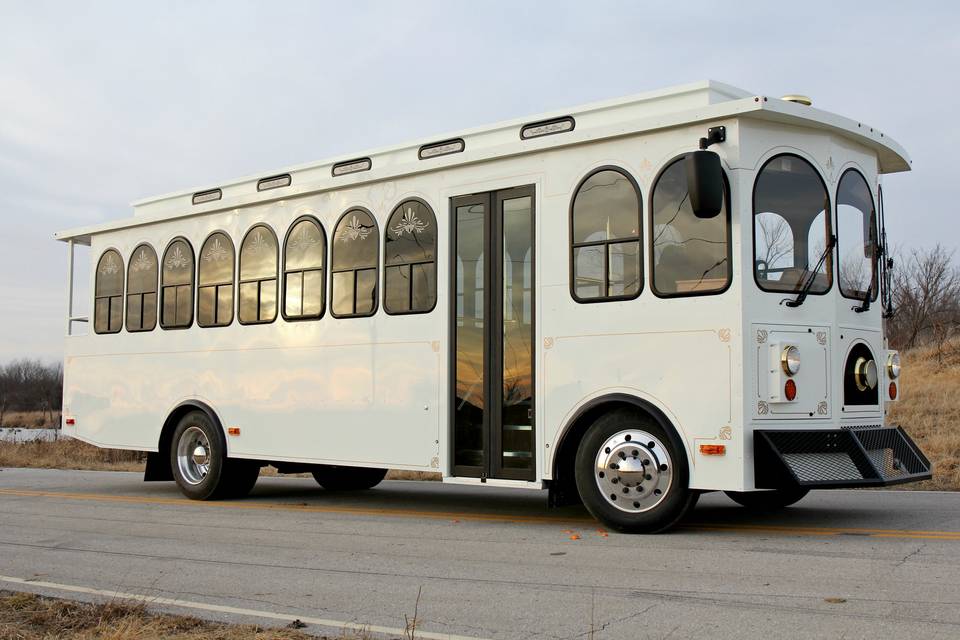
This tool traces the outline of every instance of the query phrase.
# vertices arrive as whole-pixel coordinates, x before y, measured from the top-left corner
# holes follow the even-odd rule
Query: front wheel
[[[757,511],[775,511],[795,504],[809,493],[809,489],[801,487],[788,488],[765,491],[737,492],[727,491],[726,495],[741,506]]]
[[[352,467],[328,465],[319,465],[314,468],[312,473],[316,481],[325,489],[329,491],[346,491],[367,490],[379,484],[387,474],[387,469]]]
[[[676,435],[668,432],[649,416],[629,409],[618,409],[602,416],[589,428],[579,446],[576,458],[575,476],[579,493],[588,511],[602,523],[618,531],[632,533],[658,533],[673,527],[697,501],[699,493],[689,489],[689,470],[682,445]]]
[[[194,500],[210,500],[244,496],[253,488],[259,474],[259,464],[251,461],[226,458],[226,441],[222,432],[206,413],[198,410],[186,414],[180,421],[174,433],[170,450],[170,462],[174,478],[183,494]]]

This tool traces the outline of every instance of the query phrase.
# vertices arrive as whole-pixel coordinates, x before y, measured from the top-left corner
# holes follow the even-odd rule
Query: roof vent
[[[804,95],[796,94],[789,94],[782,96],[782,100],[800,104],[807,106],[812,106],[812,100],[808,97]]]

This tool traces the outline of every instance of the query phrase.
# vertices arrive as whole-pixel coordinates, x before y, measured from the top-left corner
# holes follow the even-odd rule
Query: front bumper
[[[824,430],[754,430],[755,481],[757,489],[773,489],[799,486],[815,489],[884,486],[930,479],[932,475],[930,462],[902,428],[898,427]]]

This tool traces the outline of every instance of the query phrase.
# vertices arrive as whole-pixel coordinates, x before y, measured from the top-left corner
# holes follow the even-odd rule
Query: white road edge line
[[[281,613],[220,605],[177,599],[107,590],[13,577],[0,575],[0,582],[37,587],[46,589],[101,596],[109,598],[142,602],[149,605],[163,605],[214,612],[248,616],[291,622],[296,619],[306,624],[362,633],[369,632],[395,636],[405,637],[407,633],[404,629],[372,625],[362,625],[350,622]],[[417,637],[429,640],[484,640],[478,637],[457,635],[425,631],[418,628],[415,633]]]

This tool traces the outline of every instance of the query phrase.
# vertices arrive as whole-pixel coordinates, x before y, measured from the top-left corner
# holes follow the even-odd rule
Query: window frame
[[[239,245],[236,250],[236,269],[235,273],[236,289],[236,317],[239,324],[246,326],[254,325],[271,324],[279,317],[280,295],[281,290],[279,281],[280,271],[280,253],[281,247],[276,233],[272,227],[265,222],[256,222],[247,229],[243,236]],[[274,265],[273,278],[264,278],[242,279],[241,272],[243,247],[252,232],[259,227],[263,227],[272,235],[276,249]],[[260,304],[262,284],[271,280],[275,281],[276,288],[275,309],[273,317],[268,320],[245,321],[241,318],[240,311],[241,300],[240,289],[243,284],[257,283],[257,316],[260,317]]]
[[[873,256],[871,260],[872,267],[871,280],[870,303],[876,302],[879,295],[879,223],[877,207],[877,203],[869,182],[861,170],[854,166],[850,166],[842,172],[838,180],[834,197],[836,202],[835,211],[836,222],[834,228],[837,239],[836,246],[836,277],[838,290],[843,298],[862,302],[863,296],[851,296],[846,294],[840,278],[840,271],[842,266],[841,247],[842,238],[840,233],[839,208],[839,193],[844,177],[850,172],[856,173],[863,181],[870,196],[870,201],[872,208],[874,237],[875,241]]]
[[[751,259],[751,270],[753,279],[757,288],[764,293],[771,293],[788,296],[796,295],[798,291],[764,288],[757,277],[756,260],[757,253],[756,236],[757,202],[757,186],[761,175],[766,166],[775,160],[784,157],[791,157],[808,164],[819,180],[826,196],[826,208],[824,217],[827,224],[828,238],[834,234],[832,210],[835,208],[830,193],[823,175],[812,158],[808,159],[795,152],[781,152],[773,155],[766,159],[754,174],[751,197],[751,244],[752,248]],[[830,251],[825,260],[827,268],[825,272],[829,278],[828,287],[822,291],[815,291],[812,286],[806,295],[810,296],[823,296],[830,293],[834,285],[835,256],[836,246]],[[809,238],[809,228],[806,232]]]
[[[319,219],[311,214],[305,214],[296,218],[289,226],[284,238],[282,252],[282,262],[280,274],[282,281],[281,291],[278,301],[283,319],[288,322],[295,322],[319,320],[325,315],[327,298],[327,280],[330,262],[330,253],[325,228]],[[323,245],[323,259],[320,269],[322,276],[321,309],[318,315],[287,315],[286,310],[286,303],[287,277],[288,273],[298,273],[302,274],[317,269],[293,269],[288,271],[286,264],[287,258],[287,247],[291,234],[296,226],[304,220],[315,224],[319,231]],[[301,309],[302,305],[302,287],[301,289]]]
[[[701,292],[663,293],[656,288],[655,269],[654,235],[655,231],[653,199],[659,182],[664,173],[676,163],[683,161],[688,154],[684,153],[676,156],[667,161],[656,175],[651,185],[649,196],[648,216],[650,233],[648,243],[650,282],[651,290],[657,298],[663,299],[722,295],[732,287],[734,270],[732,244],[732,221],[731,188],[726,170],[721,167],[724,192],[724,201],[726,212],[726,232],[727,250],[726,254],[728,265],[726,283],[723,288]]]
[[[124,327],[128,333],[136,333],[149,332],[154,330],[159,322],[159,299],[160,261],[155,249],[149,242],[142,242],[137,244],[131,253],[126,265],[125,274],[125,292],[123,297],[124,305]],[[154,289],[152,293],[156,296],[155,305],[156,306],[153,326],[147,328],[131,329],[129,323],[129,300],[130,296],[140,296],[140,303],[141,325],[145,306],[142,298],[151,292],[130,293],[130,272],[133,261],[140,250],[145,248],[151,251],[156,262],[156,277],[154,280]]]
[[[237,286],[238,272],[237,265],[239,257],[236,245],[231,235],[225,230],[219,229],[210,232],[204,239],[197,254],[196,267],[195,292],[196,303],[195,315],[197,326],[204,329],[219,328],[227,327],[232,325],[237,316],[236,306],[238,302],[237,295]],[[200,321],[200,272],[203,248],[213,235],[222,234],[230,241],[233,249],[233,254],[231,270],[232,275],[230,284],[232,300],[231,307],[231,318],[227,323],[203,325]],[[206,287],[217,287],[226,286],[228,283],[217,283],[202,286]]]
[[[159,268],[158,323],[162,330],[177,330],[188,329],[192,327],[196,319],[194,306],[196,302],[199,263],[196,258],[196,253],[190,240],[184,236],[175,236],[166,245],[159,263],[158,267],[165,263],[168,251],[175,242],[181,241],[186,245],[190,252],[192,264],[191,273],[191,280],[189,285],[190,295],[190,322],[184,325],[165,326],[163,322],[164,295],[163,274],[163,269]],[[185,285],[168,285],[172,288]]]
[[[644,200],[639,184],[632,174],[625,169],[615,165],[603,165],[590,170],[577,184],[572,193],[570,200],[568,216],[568,231],[569,265],[568,270],[569,292],[573,300],[579,304],[588,304],[632,300],[637,298],[643,293],[646,275],[645,273],[644,238],[645,233],[643,212],[644,208]],[[595,175],[605,171],[614,171],[624,176],[634,188],[637,199],[638,234],[635,239],[626,239],[606,240],[578,243],[574,242],[574,211],[577,197],[584,184]],[[638,289],[635,294],[616,296],[607,295],[584,299],[579,297],[576,292],[576,277],[575,262],[576,248],[604,245],[604,280],[605,290],[609,290],[609,245],[637,241],[639,270],[638,277]]]
[[[329,296],[331,301],[330,310],[331,316],[338,319],[374,317],[381,307],[379,301],[380,295],[380,230],[377,218],[370,210],[365,207],[357,205],[350,207],[339,216],[333,227],[331,237],[329,259]],[[375,272],[375,294],[373,298],[373,307],[369,313],[338,314],[334,309],[334,277],[335,273],[350,272],[354,273],[353,300],[353,308],[356,309],[357,294],[356,287],[356,273],[370,268],[361,269],[353,268],[335,270],[336,238],[340,225],[347,216],[354,211],[360,211],[370,216],[376,227],[371,234],[376,237],[376,254],[373,266]]]
[[[122,254],[116,247],[110,246],[102,251],[95,264],[94,281],[93,292],[94,296],[93,313],[93,323],[94,334],[101,335],[108,335],[120,333],[123,329],[125,325],[126,279],[125,268],[126,270],[126,262],[123,258]],[[124,271],[124,277],[121,278],[121,290],[119,295],[101,296],[97,295],[97,288],[100,271],[100,264],[108,252],[113,252],[118,256],[121,267]],[[107,331],[97,331],[96,316],[96,304],[98,300],[104,298],[108,300],[107,319]],[[110,324],[110,316],[111,304],[110,299],[120,297],[121,311],[121,317],[120,326],[114,331],[109,330]]]
[[[439,296],[438,287],[438,276],[439,228],[435,211],[424,199],[417,197],[406,197],[391,210],[384,227],[383,236],[383,269],[382,304],[385,314],[394,316],[428,314],[434,311],[437,305]],[[402,206],[409,202],[416,202],[426,207],[433,217],[433,221],[435,228],[433,254],[433,260],[427,261],[401,262],[396,264],[387,265],[386,246],[386,239],[390,226],[390,222],[400,210]],[[411,277],[409,295],[412,308],[412,266],[423,264],[434,264],[433,282],[434,298],[432,306],[426,310],[416,310],[391,312],[386,305],[387,296],[386,277],[387,267],[410,266]]]

